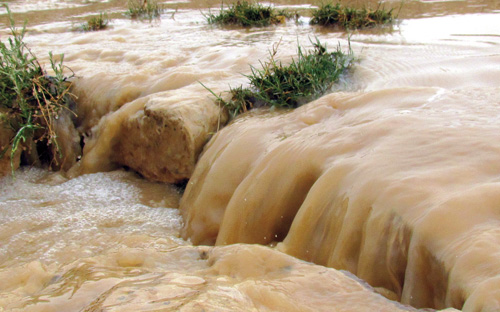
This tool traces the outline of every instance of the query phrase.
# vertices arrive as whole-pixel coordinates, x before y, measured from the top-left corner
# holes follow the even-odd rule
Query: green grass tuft
[[[287,18],[295,17],[296,15],[285,10],[277,10],[269,6],[264,6],[257,3],[251,3],[247,1],[238,2],[232,5],[227,9],[225,11],[222,4],[219,14],[213,14],[209,12],[206,16],[207,21],[209,24],[230,25],[237,25],[245,27],[260,26],[265,26],[284,23]]]
[[[128,0],[128,10],[125,14],[129,16],[134,19],[139,18],[149,18],[147,19],[159,18],[162,12],[163,12],[163,8],[158,4],[157,0]]]
[[[326,46],[322,44],[316,38],[316,42],[312,42],[314,46],[312,50],[305,52],[299,45],[297,58],[288,65],[284,65],[275,59],[279,44],[274,47],[267,62],[261,64],[261,69],[252,66],[250,75],[246,76],[249,80],[250,88],[241,87],[231,88],[229,92],[231,97],[228,101],[223,100],[220,96],[216,96],[218,102],[226,108],[232,118],[253,108],[267,106],[276,107],[295,108],[327,92],[336,81],[351,67],[354,60],[352,50],[345,54],[338,45],[336,52],[328,52]]]
[[[359,29],[371,27],[378,25],[385,25],[392,24],[396,18],[393,13],[393,9],[389,10],[379,7],[375,10],[371,10],[366,8],[358,9],[345,6],[340,3],[333,4],[331,3],[321,5],[318,9],[314,9],[312,13],[312,17],[310,24],[314,25],[331,26],[338,26],[347,29]]]
[[[57,162],[58,157],[61,157],[54,126],[55,121],[62,109],[66,109],[69,101],[69,91],[71,84],[63,74],[63,54],[58,62],[54,60],[52,53],[49,53],[51,65],[55,75],[49,77],[36,58],[23,41],[26,31],[26,22],[21,30],[16,28],[9,7],[5,5],[9,16],[11,37],[5,43],[0,41],[0,111],[2,111],[2,122],[8,126],[15,134],[11,140],[10,145],[0,150],[0,157],[4,157],[9,148],[12,168],[14,156],[20,147],[31,159],[33,155],[38,155],[38,150],[47,151],[52,155],[50,162]]]
[[[84,31],[96,31],[106,29],[110,21],[107,14],[101,12],[99,16],[96,16],[91,18],[85,23],[81,25],[81,29]]]

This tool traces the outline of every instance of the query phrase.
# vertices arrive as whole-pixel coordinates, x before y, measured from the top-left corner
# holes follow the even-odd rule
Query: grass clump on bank
[[[257,3],[251,3],[247,1],[238,2],[232,5],[226,10],[222,7],[218,14],[207,13],[206,17],[208,24],[231,25],[237,25],[245,27],[260,26],[267,26],[277,24],[284,23],[287,18],[291,18],[293,14],[283,10],[277,10],[269,6],[264,6]]]
[[[251,66],[251,74],[245,77],[249,78],[250,87],[246,88],[242,86],[230,89],[231,100],[226,101],[216,95],[218,102],[226,108],[232,118],[253,108],[267,106],[274,107],[295,108],[327,92],[331,87],[352,65],[354,58],[351,50],[347,53],[343,52],[339,45],[335,52],[328,52],[327,47],[316,40],[313,44],[313,49],[305,52],[299,45],[298,50],[298,56],[288,65],[284,65],[275,58],[279,44],[275,45],[268,61],[261,64],[261,69]]]
[[[128,0],[128,9],[125,14],[129,16],[134,19],[137,18],[146,18],[151,19],[160,17],[161,13],[163,12],[163,8],[158,4],[157,0]]]
[[[96,31],[106,29],[110,21],[107,14],[101,12],[99,16],[96,16],[91,18],[85,23],[81,25],[81,29],[84,31]]]
[[[69,91],[71,84],[63,74],[63,56],[61,55],[60,61],[55,61],[49,52],[51,66],[55,76],[49,76],[39,63],[37,59],[23,41],[26,31],[26,22],[21,30],[16,28],[9,9],[6,5],[10,23],[9,27],[11,36],[6,43],[0,41],[0,124],[9,128],[15,134],[10,140],[9,145],[0,150],[0,158],[4,157],[10,148],[11,165],[13,168],[13,159],[20,147],[29,159],[39,159],[38,155],[42,153],[49,154],[48,160],[52,163],[62,156],[57,140],[55,129],[55,123],[62,109],[68,109],[69,97]]]
[[[358,9],[345,6],[340,3],[333,4],[331,3],[320,5],[320,8],[312,10],[312,17],[310,24],[314,25],[331,26],[338,26],[347,29],[356,29],[372,27],[379,25],[385,25],[392,24],[396,18],[393,13],[393,9],[389,10],[379,7],[375,10],[371,10],[366,8]]]

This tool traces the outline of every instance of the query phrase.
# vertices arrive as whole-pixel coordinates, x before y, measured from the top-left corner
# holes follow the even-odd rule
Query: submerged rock
[[[348,270],[372,285],[392,292],[404,303],[419,307],[441,308],[449,307],[462,308],[466,311],[494,311],[500,304],[500,294],[496,291],[500,274],[500,233],[498,207],[500,200],[500,127],[489,118],[497,114],[498,89],[485,94],[472,90],[449,92],[431,88],[406,88],[356,94],[332,94],[284,115],[239,119],[218,133],[206,147],[182,198],[181,208],[185,222],[183,237],[190,238],[193,243],[223,245],[237,243],[277,244],[279,249],[298,258],[338,269]]]

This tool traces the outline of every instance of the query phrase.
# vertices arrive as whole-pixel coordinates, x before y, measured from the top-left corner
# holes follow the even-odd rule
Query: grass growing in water
[[[246,77],[250,80],[250,88],[239,87],[230,89],[231,100],[226,101],[209,90],[228,111],[232,118],[253,108],[266,106],[294,108],[325,93],[352,65],[354,58],[351,50],[347,53],[342,52],[339,44],[335,52],[328,52],[326,46],[321,44],[318,39],[313,43],[314,49],[304,52],[302,48],[298,46],[298,56],[288,65],[284,65],[275,59],[279,43],[275,45],[270,53],[270,59],[266,62],[261,64],[261,69],[251,66],[252,73]]]
[[[128,11],[125,13],[132,18],[143,18],[145,17],[151,19],[159,17],[163,11],[163,8],[158,4],[157,0],[128,0]]]
[[[315,24],[325,26],[338,26],[347,29],[357,29],[371,27],[378,25],[383,25],[392,24],[395,18],[393,14],[393,9],[389,10],[379,7],[375,10],[371,10],[366,8],[358,9],[345,6],[340,3],[333,4],[331,3],[321,5],[318,9],[313,10],[310,24],[315,25]]]
[[[91,18],[87,21],[88,22],[81,25],[81,29],[84,31],[96,31],[106,29],[110,21],[107,14],[101,12],[99,16],[96,16]]]
[[[287,18],[290,18],[294,15],[284,10],[277,10],[269,6],[264,6],[257,3],[250,3],[247,1],[238,2],[232,5],[227,9],[225,11],[222,5],[219,14],[208,13],[206,17],[208,24],[230,25],[228,24],[238,25],[246,27],[259,26],[266,26],[275,24],[284,23]]]
[[[36,58],[23,41],[26,31],[26,22],[21,30],[17,29],[8,6],[6,6],[10,22],[9,28],[12,36],[7,43],[0,42],[0,108],[2,123],[11,129],[15,134],[9,145],[0,151],[0,158],[5,156],[6,152],[11,148],[10,157],[13,168],[13,158],[20,147],[29,155],[38,155],[38,150],[47,151],[51,154],[49,162],[57,162],[57,156],[61,157],[54,126],[55,122],[61,109],[67,109],[70,85],[63,73],[63,56],[61,55],[60,61],[54,61],[52,53],[49,53],[51,65],[55,75],[49,77]]]

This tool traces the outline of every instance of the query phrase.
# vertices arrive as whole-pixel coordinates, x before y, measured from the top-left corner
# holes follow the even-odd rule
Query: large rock
[[[462,308],[466,311],[498,311],[500,304],[500,216],[500,126],[492,116],[498,116],[499,88],[483,93],[473,89],[450,92],[428,88],[407,88],[355,94],[332,94],[285,114],[241,118],[218,133],[207,145],[183,196],[181,208],[185,223],[182,235],[194,243],[223,245],[237,243],[277,244],[280,250],[302,259],[338,269],[348,270],[374,286],[387,289],[403,302],[418,307],[444,308],[449,307]]]
[[[172,95],[167,98],[153,98],[140,110],[124,120],[118,142],[113,159],[118,163],[132,168],[150,180],[174,183],[179,182],[190,177],[202,148],[214,132],[224,124],[226,120],[218,107],[205,96],[187,100],[181,97]]]
[[[202,148],[213,134],[227,121],[227,115],[208,97],[200,85],[183,92],[178,90],[161,92],[141,98],[124,105],[115,112],[109,114],[101,120],[98,126],[94,128],[92,136],[86,140],[82,161],[70,171],[70,175],[109,170],[119,165],[129,167],[151,180],[172,183],[179,183],[190,177]]]

